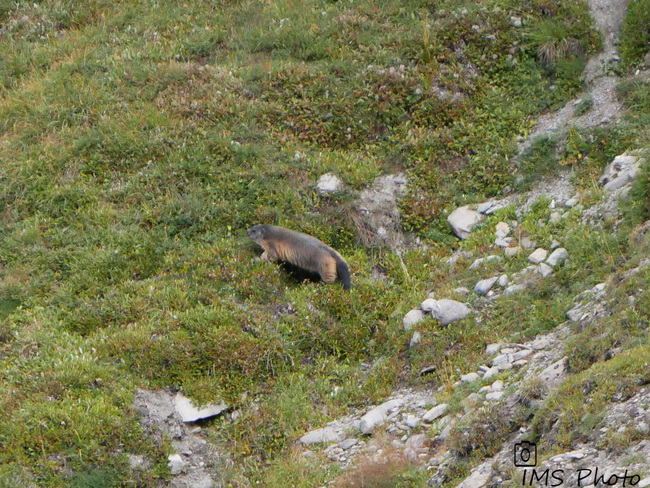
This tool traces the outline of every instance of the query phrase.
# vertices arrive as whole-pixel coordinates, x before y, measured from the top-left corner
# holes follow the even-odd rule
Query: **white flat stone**
[[[215,416],[221,413],[229,407],[224,403],[214,404],[210,404],[200,409],[196,408],[193,404],[190,399],[178,392],[174,398],[174,404],[175,410],[178,414],[183,422],[190,422]]]
[[[456,236],[463,240],[467,239],[474,226],[479,223],[484,219],[483,215],[475,210],[473,210],[468,206],[464,206],[456,209],[449,215],[447,220]]]
[[[447,412],[448,408],[448,404],[444,403],[434,407],[425,413],[422,420],[427,423],[431,423],[438,418],[442,416]]]

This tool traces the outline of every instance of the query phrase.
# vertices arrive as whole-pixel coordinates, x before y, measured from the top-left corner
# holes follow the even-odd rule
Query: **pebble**
[[[413,326],[424,319],[424,311],[417,309],[413,309],[406,314],[403,319],[403,327],[405,331],[412,330]]]
[[[528,256],[528,261],[534,264],[538,264],[545,260],[548,252],[545,249],[541,248],[537,248],[535,251]]]
[[[497,281],[499,277],[495,277],[487,279],[481,280],[477,282],[474,288],[475,293],[483,296],[487,294],[488,292]]]

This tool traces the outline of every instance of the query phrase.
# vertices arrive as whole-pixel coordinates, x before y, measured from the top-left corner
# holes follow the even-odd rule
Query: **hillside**
[[[650,176],[649,1],[469,0],[336,1],[296,0],[212,2],[0,1],[0,383],[0,487],[228,486],[319,487],[519,486],[525,469],[512,463],[513,450],[529,441],[537,446],[537,469],[563,470],[567,484],[596,466],[610,476],[637,475],[636,486],[650,486],[648,331],[650,316]],[[328,285],[292,267],[264,262],[245,230],[263,222],[312,234],[338,251],[351,267],[353,288]],[[182,422],[176,406],[186,398],[220,412],[195,422]],[[461,208],[478,221],[461,240],[447,219]],[[337,190],[323,190],[324,175],[336,176]]]

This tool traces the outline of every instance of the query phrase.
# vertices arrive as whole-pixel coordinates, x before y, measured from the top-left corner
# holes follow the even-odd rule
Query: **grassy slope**
[[[437,361],[443,385],[454,380],[460,368],[480,360],[484,344],[523,329],[508,320],[520,305],[506,300],[489,314],[498,318],[489,329],[470,321],[441,331],[429,324],[422,347],[408,352],[399,329],[402,313],[419,303],[426,288],[449,289],[447,270],[438,261],[452,240],[438,215],[447,208],[494,194],[513,181],[509,160],[516,136],[525,135],[537,113],[562,104],[580,89],[578,75],[585,59],[573,53],[542,67],[536,50],[555,36],[575,38],[585,53],[599,47],[583,4],[569,9],[544,1],[439,2],[322,2],[308,0],[268,2],[69,2],[63,1],[0,3],[0,319],[0,477],[16,485],[30,480],[40,486],[137,484],[145,487],[167,476],[167,445],[144,439],[130,400],[136,387],[178,387],[201,403],[221,396],[243,410],[237,422],[216,421],[209,433],[230,448],[240,467],[232,478],[284,483],[289,472],[300,483],[323,481],[326,472],[305,473],[282,457],[297,434],[346,409],[383,397],[400,381],[419,382],[413,370]],[[323,199],[312,188],[320,173],[333,170],[352,188],[361,188],[384,171],[407,170],[414,182],[411,194],[402,203],[406,227],[431,240],[432,251],[406,253],[403,265],[389,252],[360,246],[348,194]],[[354,288],[350,294],[335,286],[301,282],[274,266],[254,261],[255,249],[242,232],[257,222],[270,222],[309,232],[342,251],[354,271]],[[549,328],[560,320],[572,293],[607,276],[607,256],[587,273],[579,267],[566,270],[565,280],[529,298],[553,306],[524,320],[524,337]],[[587,164],[567,147],[565,162],[594,175],[613,151],[643,144],[643,135],[623,130],[612,144],[593,144],[593,137],[575,136],[596,156]],[[154,463],[149,473],[130,473],[125,453],[145,453]],[[490,240],[487,233],[477,235],[466,246],[480,252]],[[387,268],[387,283],[370,280],[374,263]],[[388,358],[365,375],[358,364]],[[627,243],[614,240],[612,257],[625,252]],[[633,101],[645,87],[632,85],[625,94]],[[523,17],[526,28],[512,27],[510,15]],[[587,238],[609,240],[609,236],[583,230]],[[477,277],[469,273],[455,278],[469,282]],[[585,260],[595,252],[585,245]],[[538,232],[531,216],[530,233]]]

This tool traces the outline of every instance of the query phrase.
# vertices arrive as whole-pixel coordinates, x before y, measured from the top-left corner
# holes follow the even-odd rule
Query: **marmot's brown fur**
[[[253,226],[247,231],[247,235],[264,249],[261,259],[269,261],[283,261],[295,265],[308,271],[318,273],[325,283],[333,283],[337,277],[342,281],[344,289],[349,289],[351,285],[351,278],[348,266],[342,257],[333,249],[314,237],[295,231],[267,224]]]

